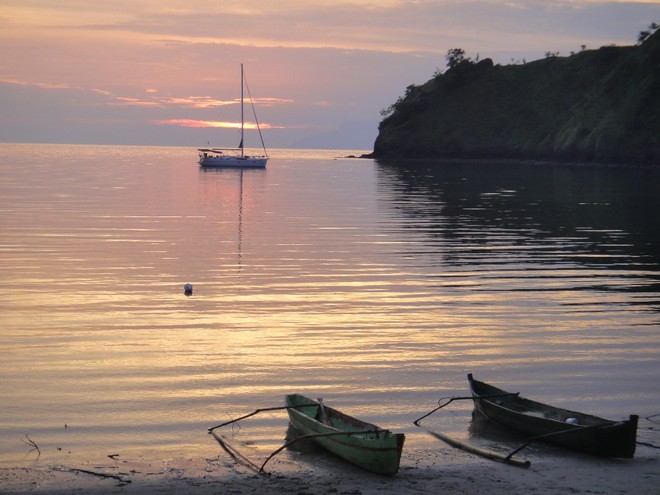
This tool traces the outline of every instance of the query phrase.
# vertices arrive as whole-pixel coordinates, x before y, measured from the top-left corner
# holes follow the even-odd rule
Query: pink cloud
[[[187,97],[166,97],[161,99],[162,103],[170,105],[194,108],[208,108],[219,107],[228,105],[237,104],[239,100],[219,100],[208,97],[189,96]]]
[[[154,120],[153,123],[159,125],[169,125],[182,127],[201,128],[231,128],[235,129],[241,126],[240,122],[212,121],[206,121],[190,119],[166,119],[162,120]],[[277,125],[265,123],[260,123],[259,126],[262,129],[278,129],[291,128],[291,126]],[[255,129],[257,128],[256,124],[245,122],[245,129]]]
[[[296,102],[292,99],[280,98],[269,97],[271,98],[252,98],[256,105],[262,107],[280,105],[292,104]]]
[[[129,97],[115,97],[114,99],[115,101],[110,103],[110,105],[123,106],[153,107],[162,107],[161,103],[157,101],[146,101],[135,98]]]
[[[64,83],[35,82],[17,79],[16,78],[0,77],[0,83],[41,88],[42,89],[74,89],[77,87]]]
[[[163,120],[156,120],[152,122],[158,125],[170,125],[182,127],[203,128],[240,128],[240,123],[232,122],[204,121],[191,119],[167,119]]]

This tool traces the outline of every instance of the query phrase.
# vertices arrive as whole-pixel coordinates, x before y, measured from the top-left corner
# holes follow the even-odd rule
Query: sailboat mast
[[[240,140],[241,146],[241,156],[244,156],[244,99],[244,80],[243,69],[243,65],[241,62],[241,142]]]

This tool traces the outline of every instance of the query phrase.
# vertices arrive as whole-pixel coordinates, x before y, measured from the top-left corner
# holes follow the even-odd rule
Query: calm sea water
[[[350,152],[274,150],[267,170],[199,170],[194,149],[0,144],[0,267],[4,288],[0,306],[0,462],[16,465],[37,457],[23,441],[27,434],[41,449],[40,463],[103,458],[108,454],[187,457],[220,455],[206,428],[261,407],[281,406],[285,393],[301,392],[387,428],[407,433],[409,448],[434,446],[438,442],[411,425],[412,421],[432,409],[440,397],[467,394],[466,372],[529,397],[619,420],[633,413],[646,417],[660,413],[660,172],[638,169],[492,164],[378,164],[370,160],[342,159]],[[263,414],[241,423],[240,439],[269,449],[282,443],[287,427],[286,413]],[[466,401],[439,415],[451,419],[450,431],[466,432],[465,413],[472,407]],[[192,297],[183,295],[184,283],[194,284]],[[643,419],[644,436],[653,422]]]

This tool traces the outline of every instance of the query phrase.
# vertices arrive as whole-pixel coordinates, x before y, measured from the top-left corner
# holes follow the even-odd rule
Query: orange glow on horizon
[[[152,121],[158,125],[170,125],[182,127],[203,128],[221,128],[240,129],[241,125],[240,122],[215,121],[205,121],[189,119],[167,119]],[[258,128],[265,129],[276,129],[291,128],[288,126],[277,125],[265,123],[260,123]],[[250,122],[245,122],[244,127],[246,130],[257,129],[257,124]]]

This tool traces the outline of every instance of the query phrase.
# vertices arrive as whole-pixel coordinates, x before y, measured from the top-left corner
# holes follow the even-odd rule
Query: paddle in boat
[[[291,423],[297,431],[317,444],[336,455],[353,464],[371,472],[388,475],[394,475],[399,469],[400,459],[405,438],[404,434],[396,434],[372,424],[362,421],[323,404],[321,398],[317,401],[298,394],[292,394],[285,397],[285,402]]]
[[[198,148],[199,158],[198,164],[202,167],[227,168],[228,167],[239,168],[265,168],[268,160],[268,157],[252,100],[251,96],[244,77],[243,64],[241,64],[241,135],[239,148]],[[260,156],[252,155],[246,155],[244,151],[244,132],[245,128],[244,109],[244,90],[247,86],[248,91],[248,95],[255,119],[257,129],[260,137],[264,155]]]
[[[551,406],[524,398],[516,393],[509,393],[499,388],[477,380],[470,372],[467,376],[476,411],[501,426],[512,429],[529,436],[527,443],[516,452],[532,441],[539,440],[574,450],[602,456],[625,458],[632,458],[635,451],[638,416],[632,414],[628,420],[613,421],[582,413]]]

